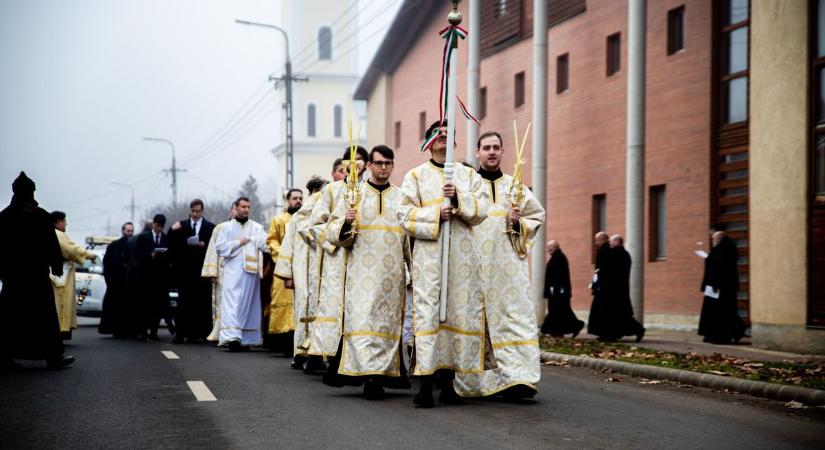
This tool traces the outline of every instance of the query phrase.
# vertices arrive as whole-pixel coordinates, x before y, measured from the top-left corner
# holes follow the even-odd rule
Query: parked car
[[[107,245],[117,239],[116,237],[93,237],[86,237],[86,248],[98,256],[95,262],[87,260],[80,264],[76,264],[76,271],[75,286],[77,302],[77,316],[100,317],[102,313],[102,304],[106,289],[106,285],[103,275],[103,258]]]

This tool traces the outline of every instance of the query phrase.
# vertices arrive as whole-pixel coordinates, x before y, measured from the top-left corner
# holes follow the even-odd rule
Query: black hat
[[[28,178],[24,171],[21,171],[19,176],[15,180],[12,184],[12,189],[14,194],[33,194],[35,190],[35,182]]]

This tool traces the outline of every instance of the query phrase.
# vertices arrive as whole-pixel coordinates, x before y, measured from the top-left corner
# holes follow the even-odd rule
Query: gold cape
[[[270,293],[271,300],[269,310],[268,332],[271,334],[279,334],[288,332],[294,330],[295,326],[293,304],[293,290],[287,288],[284,284],[284,280],[278,277],[273,277]],[[284,212],[273,218],[267,236],[267,243],[273,263],[277,261],[288,226],[293,215],[288,212]]]

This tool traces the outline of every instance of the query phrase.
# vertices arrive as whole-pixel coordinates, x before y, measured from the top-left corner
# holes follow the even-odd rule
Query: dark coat
[[[547,264],[546,268],[544,290],[544,298],[549,299],[556,297],[565,297],[570,298],[572,294],[569,265],[566,255],[561,250],[557,250],[553,254]]]
[[[601,264],[599,274],[599,287],[595,292],[588,325],[588,333],[604,338],[615,339],[631,335],[638,335],[644,332],[644,328],[634,317],[629,291],[630,284],[629,279],[632,261],[630,255],[622,246],[606,250],[597,261]]]
[[[572,293],[568,260],[566,256],[561,250],[557,250],[553,254],[547,264],[545,277],[544,296],[548,301],[548,313],[541,327],[543,333],[558,336],[570,333],[577,334],[583,327],[584,323],[575,316],[570,304]]]
[[[698,334],[703,336],[709,341],[717,343],[728,343],[732,340],[739,340],[744,336],[747,326],[738,314],[737,301],[737,295],[739,288],[738,265],[738,251],[734,242],[729,237],[724,236],[718,245],[712,248],[710,253],[705,260],[705,268],[701,288],[702,293],[707,285],[719,292],[719,298],[704,297],[700,318]]]
[[[15,194],[9,206],[0,213],[0,244],[6,257],[0,259],[0,279],[3,283],[0,302],[4,317],[9,318],[0,329],[0,346],[2,346],[3,358],[44,359],[60,357],[64,351],[49,273],[61,276],[63,259],[55,231],[48,213],[38,205],[33,196],[21,197]]]
[[[103,269],[106,286],[106,291],[103,301],[103,309],[98,331],[102,334],[113,334],[117,337],[126,337],[136,333],[133,318],[133,310],[127,288],[128,260],[128,254],[127,250],[128,238],[123,237],[108,245],[103,260]]]
[[[201,277],[201,273],[208,243],[214,230],[215,225],[203,218],[198,228],[198,241],[204,243],[203,247],[188,245],[186,240],[195,235],[189,218],[181,221],[181,229],[169,231],[169,254],[173,270],[173,284],[178,290],[178,304],[175,319],[179,336],[188,338],[201,339],[206,338],[212,330],[212,307],[211,298],[212,286],[210,280]]]

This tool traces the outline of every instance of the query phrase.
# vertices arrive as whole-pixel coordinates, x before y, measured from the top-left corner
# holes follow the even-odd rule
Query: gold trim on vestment
[[[508,341],[493,343],[492,345],[493,349],[498,349],[508,347],[520,346],[529,345],[534,345],[538,346],[539,343],[538,340],[516,340],[514,341]]]
[[[254,256],[245,255],[245,261],[254,262],[252,261],[257,262],[257,258],[258,257]]]
[[[343,334],[344,337],[363,336],[381,337],[392,340],[396,340],[400,339],[401,335],[392,334],[383,332],[368,330],[357,330],[355,331],[347,332]]]
[[[464,330],[459,328],[447,325],[442,324],[435,330],[416,331],[414,335],[418,337],[421,336],[429,336],[438,334],[438,332],[442,330],[464,335],[471,336],[483,336],[483,331],[478,331]]]
[[[515,381],[505,386],[494,389],[484,391],[468,393],[466,394],[462,392],[458,393],[462,397],[469,398],[480,397],[484,397],[496,394],[509,388],[519,385],[523,385],[528,387],[538,392],[537,384],[530,383],[522,381]]]
[[[317,317],[316,319],[315,317],[315,322],[322,323],[337,323],[339,318],[335,317]]]
[[[292,255],[287,255],[279,254],[277,258],[277,260],[284,260],[290,262],[292,261],[293,257]]]
[[[457,373],[468,374],[480,374],[484,372],[484,369],[463,369],[459,368],[449,365],[437,365],[433,370],[429,371],[417,371],[413,376],[426,376],[431,375],[440,370],[446,369]]]
[[[426,207],[435,205],[439,205],[443,203],[444,199],[443,197],[439,197],[439,198],[432,199],[420,202],[422,207]]]
[[[376,231],[383,231],[401,234],[403,233],[403,228],[400,226],[378,225],[360,225],[358,228],[359,231],[367,230]]]
[[[409,225],[410,235],[415,236],[416,220],[417,212],[417,208],[413,208],[411,211],[409,221]]]

